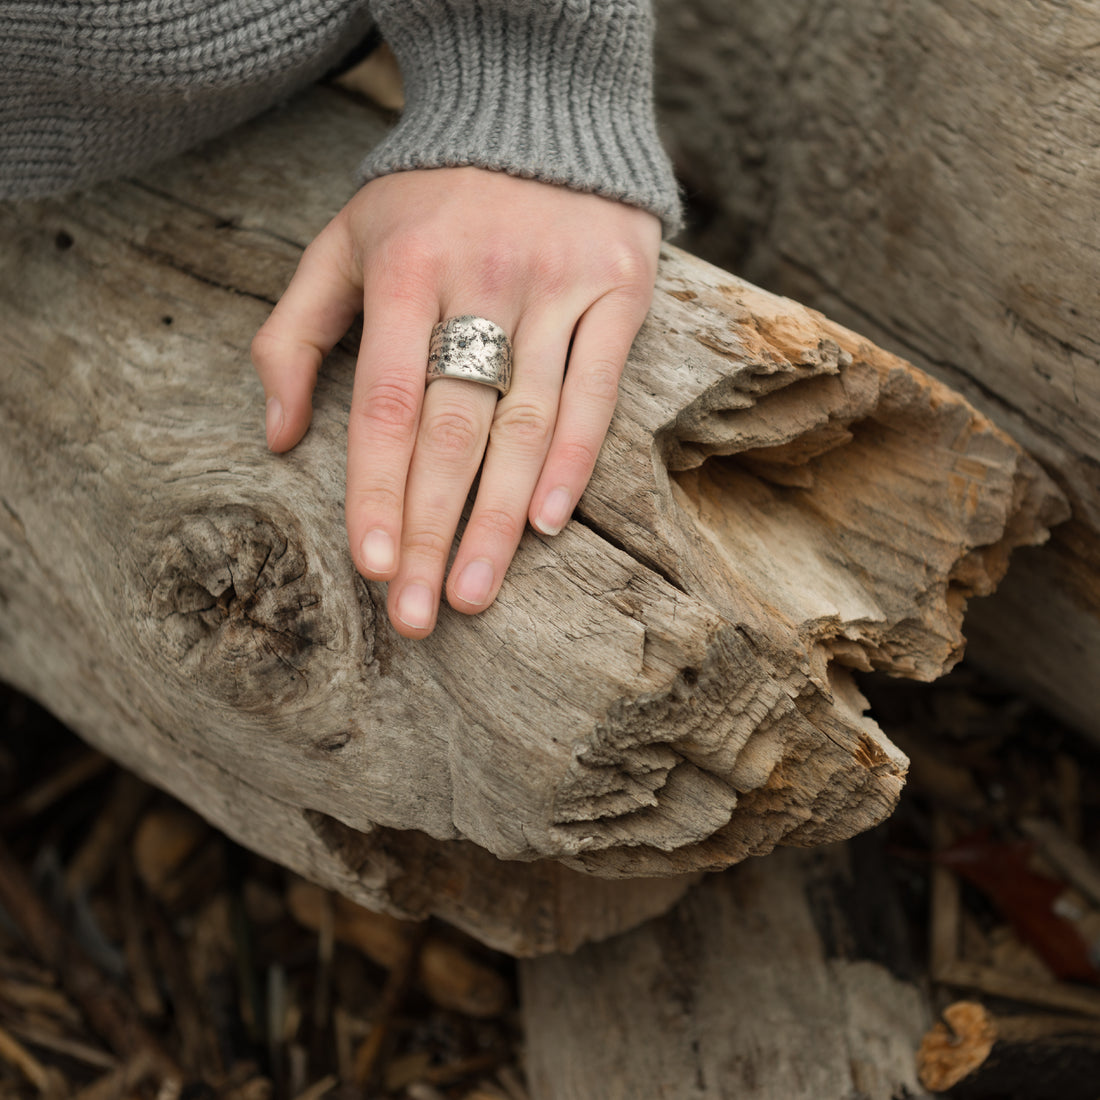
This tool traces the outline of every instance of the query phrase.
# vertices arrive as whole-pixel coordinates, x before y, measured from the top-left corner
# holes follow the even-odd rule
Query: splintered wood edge
[[[600,529],[619,519],[626,549],[653,563],[672,583],[708,602],[737,626],[729,636],[750,643],[751,659],[708,661],[690,670],[692,706],[700,706],[711,734],[700,743],[689,731],[662,740],[673,752],[726,783],[738,796],[725,826],[680,848],[653,852],[621,822],[622,851],[582,853],[570,863],[598,874],[655,873],[692,866],[714,869],[782,843],[811,844],[837,840],[876,824],[894,808],[908,761],[864,713],[865,702],[850,678],[851,668],[932,679],[948,670],[962,654],[961,618],[967,596],[992,591],[1014,546],[1044,540],[1047,524],[1063,519],[1066,505],[1053,485],[1013,442],[959,396],[903,361],[796,303],[769,294],[674,249],[666,248],[655,308],[624,381],[624,401],[632,416],[653,428],[658,487],[673,497],[663,516],[656,507],[636,520],[598,475],[580,509]],[[778,508],[802,494],[811,501],[805,514],[815,521],[814,483],[849,453],[861,453],[828,514],[840,527],[887,443],[899,450],[896,497],[885,496],[880,512],[898,511],[909,522],[878,532],[876,558],[854,558],[817,524],[805,556],[833,591],[847,590],[862,615],[822,614],[785,599],[773,578],[783,562],[766,553],[745,592],[745,507]],[[710,517],[697,510],[699,470],[716,458],[725,476],[735,476],[730,493],[711,488]],[[717,667],[724,681],[719,692],[756,720],[754,726],[714,711],[706,675]],[[641,744],[656,760],[661,737],[624,736],[618,726],[591,744]],[[661,356],[683,357],[680,406],[671,401]],[[914,493],[903,476],[926,448],[943,467],[931,463]],[[676,520],[685,526],[698,525],[707,543],[704,554],[668,525]],[[799,527],[792,523],[759,540],[761,549],[789,544]],[[614,754],[592,748],[577,755],[578,768],[589,754],[606,765]],[[654,787],[647,816],[658,816],[661,791]],[[747,698],[737,673],[760,681]],[[773,684],[768,703],[753,702],[763,683]],[[729,805],[726,788],[717,788],[711,806]],[[654,729],[677,729],[658,709]],[[851,576],[883,581],[857,590]],[[678,775],[674,758],[661,763],[666,775]],[[665,520],[664,541],[649,536]],[[725,554],[725,568],[713,569],[714,557]],[[671,420],[657,419],[668,408],[677,409]],[[890,559],[912,562],[906,573]]]

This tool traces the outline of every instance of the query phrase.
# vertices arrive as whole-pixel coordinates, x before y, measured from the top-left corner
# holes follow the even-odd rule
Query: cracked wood
[[[1096,4],[1078,0],[1054,4],[981,4],[966,0],[776,4],[763,0],[726,4],[705,0],[659,0],[658,88],[674,157],[704,212],[688,246],[768,287],[798,298],[853,326],[958,389],[1037,457],[1066,493],[1074,515],[1041,550],[1024,552],[998,596],[976,607],[969,629],[975,658],[1027,690],[1064,719],[1100,739],[1095,691],[1100,635],[1100,224],[1095,214],[1100,202],[1100,61]]]

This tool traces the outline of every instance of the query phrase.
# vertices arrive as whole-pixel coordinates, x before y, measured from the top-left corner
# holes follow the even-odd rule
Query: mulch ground
[[[402,1097],[411,1100],[528,1100],[522,1073],[522,1035],[513,962],[442,925],[412,926],[368,913],[239,848],[177,802],[99,756],[28,699],[0,687],[0,1098],[318,1100],[324,1097]],[[928,962],[941,1007],[964,995],[1043,1017],[1100,1020],[1100,915],[1100,756],[1092,745],[1010,691],[962,668],[933,686],[868,681],[874,716],[913,759],[910,785],[896,815],[878,834],[909,896],[915,949]]]

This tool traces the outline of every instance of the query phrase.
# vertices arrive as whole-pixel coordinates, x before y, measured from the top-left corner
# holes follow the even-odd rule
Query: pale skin
[[[346,520],[351,555],[362,576],[388,583],[388,613],[395,629],[407,638],[425,638],[435,626],[446,574],[446,600],[456,611],[475,615],[494,601],[528,522],[546,536],[561,532],[587,484],[611,419],[627,354],[651,302],[661,235],[659,219],[644,210],[569,189],[471,167],[404,172],[374,180],[363,187],[307,248],[289,287],[253,341],[252,356],[267,396],[267,441],[273,452],[286,452],[303,437],[310,422],[312,393],[322,361],[362,310],[363,324],[348,429]],[[437,321],[465,313],[486,317],[501,326],[514,342],[513,384],[506,397],[479,383],[444,378],[424,385],[430,331]],[[465,501],[480,467],[481,477],[470,517],[448,574],[447,563]]]

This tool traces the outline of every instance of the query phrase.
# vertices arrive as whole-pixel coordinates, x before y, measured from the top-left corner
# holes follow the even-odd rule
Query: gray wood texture
[[[497,604],[476,619],[444,611],[430,640],[410,643],[389,629],[379,588],[358,578],[347,554],[342,513],[345,434],[356,339],[350,335],[324,369],[308,438],[285,458],[264,448],[260,389],[248,362],[248,345],[308,242],[346,199],[353,166],[383,125],[375,112],[337,91],[321,89],[224,140],[145,175],[70,198],[0,209],[0,674],[47,705],[91,742],[191,805],[239,840],[364,903],[414,917],[434,912],[517,954],[571,948],[664,911],[698,873],[786,844],[813,844],[847,836],[879,822],[894,806],[908,762],[868,717],[850,674],[854,667],[932,679],[958,659],[965,599],[997,584],[1012,546],[1040,541],[1063,507],[1054,487],[1008,438],[945,387],[832,322],[668,247],[651,316],[635,346],[612,431],[575,521],[554,540],[527,533]]]
[[[916,1052],[931,1018],[925,990],[890,943],[897,902],[886,893],[886,876],[877,873],[875,895],[862,889],[847,845],[806,851],[783,851],[709,878],[666,915],[610,942],[587,946],[572,956],[549,956],[521,963],[522,1008],[527,1042],[526,1068],[532,1100],[767,1100],[893,1100],[928,1096],[918,1082]]]
[[[1037,457],[1067,493],[1074,516],[1042,550],[1025,552],[996,598],[976,604],[967,627],[975,658],[1028,690],[1065,719],[1100,738],[1095,688],[1100,669],[1100,312],[1100,52],[1096,48],[1100,9],[1094,0],[1015,3],[973,0],[854,0],[850,3],[695,0],[659,0],[659,84],[665,124],[678,166],[704,211],[686,244],[758,283],[819,308],[957,388]]]

